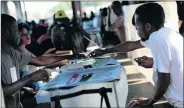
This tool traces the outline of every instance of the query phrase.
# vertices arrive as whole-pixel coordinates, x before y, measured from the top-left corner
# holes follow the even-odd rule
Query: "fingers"
[[[139,105],[142,100],[147,99],[144,97],[135,96],[137,97],[133,97],[130,101],[128,105],[131,106],[135,106]]]
[[[90,53],[87,57],[91,57],[94,53],[94,51]]]
[[[128,105],[131,106],[135,106],[139,104],[140,104],[139,101],[140,100],[132,99]]]
[[[47,82],[48,82],[49,78],[49,76],[46,70],[39,70],[38,73],[40,73],[40,80]]]
[[[43,74],[40,76],[42,81],[47,82],[49,81],[49,75],[47,74],[48,75]]]
[[[95,50],[91,52],[87,57],[95,57],[96,55],[97,50]]]

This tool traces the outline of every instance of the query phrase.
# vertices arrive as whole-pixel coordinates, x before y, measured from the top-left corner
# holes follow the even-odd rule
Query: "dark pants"
[[[27,98],[23,98],[25,99],[21,102],[23,106],[23,108],[51,108],[51,103],[44,103],[38,104],[36,103],[36,99],[32,97],[25,97]]]

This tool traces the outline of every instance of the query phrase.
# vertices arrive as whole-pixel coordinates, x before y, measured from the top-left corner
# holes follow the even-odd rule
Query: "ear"
[[[146,23],[145,25],[145,29],[147,32],[151,31],[151,24],[150,23]]]
[[[2,29],[2,31],[1,31],[4,36],[5,37],[9,36],[9,32],[10,33],[8,29]]]

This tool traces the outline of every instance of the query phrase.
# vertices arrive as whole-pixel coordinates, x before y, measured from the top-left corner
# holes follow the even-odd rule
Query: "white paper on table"
[[[71,68],[68,72],[68,70],[62,71],[62,73],[61,73],[53,79],[48,82],[42,89],[44,90],[49,89],[54,89],[58,88],[63,87],[77,86],[83,84],[95,83],[99,83],[116,80],[120,78],[121,68],[122,67],[119,62],[111,58],[107,58],[103,59],[99,59],[95,60],[97,61],[95,65],[96,67],[91,68],[87,69],[81,69],[79,70],[75,69],[71,70]],[[109,64],[111,65],[106,65]],[[73,63],[72,65],[74,65]]]

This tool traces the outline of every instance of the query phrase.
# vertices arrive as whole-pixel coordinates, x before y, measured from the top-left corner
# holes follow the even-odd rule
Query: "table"
[[[103,87],[108,89],[110,90],[111,88],[112,92],[107,92],[108,99],[111,107],[125,107],[127,97],[128,93],[128,86],[126,74],[124,67],[122,66],[119,80],[114,80],[110,82],[92,83],[79,85],[75,87],[68,89],[63,89],[65,88],[59,89],[53,89],[48,91],[50,96],[51,100],[55,100],[54,99],[53,97],[64,96],[72,94],[78,92],[87,90],[87,91],[96,89],[95,90],[99,89]],[[82,95],[75,97],[71,98],[67,98],[60,100],[60,102],[63,108],[64,107],[100,107],[101,99],[101,95],[98,94],[100,93],[95,93],[97,94],[92,94]],[[103,107],[107,106],[105,105],[107,104],[103,102]]]

